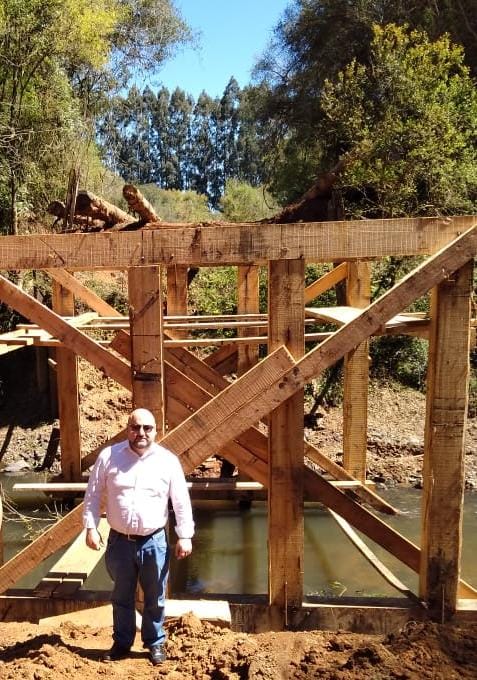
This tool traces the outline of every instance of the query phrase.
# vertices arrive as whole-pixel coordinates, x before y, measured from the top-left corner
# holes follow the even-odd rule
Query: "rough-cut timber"
[[[365,483],[366,478],[367,426],[368,391],[369,379],[369,339],[366,339],[345,356],[344,365],[343,410],[343,459],[344,467],[355,477]],[[370,304],[370,268],[367,262],[348,263],[348,272],[346,294],[346,303],[353,307],[364,308]]]
[[[303,411],[304,396],[303,390],[299,390],[269,413],[268,420],[269,463],[268,528],[269,572],[269,603],[283,612],[285,627],[287,607],[299,607],[303,599],[304,542],[303,491],[304,430]],[[303,260],[288,261],[280,260],[269,263],[268,293],[269,350],[285,345],[296,360],[304,354],[304,310],[303,297],[305,266]]]
[[[131,363],[132,375],[133,408],[143,407],[146,403],[155,417],[159,437],[164,431],[165,427],[163,409],[164,400],[163,381],[162,332],[162,293],[160,267],[156,266],[130,268],[128,274],[130,329],[132,348]]]
[[[78,481],[81,477],[81,437],[79,403],[79,394],[78,357],[76,353],[64,347],[59,347],[56,351],[55,357],[57,365],[56,370],[58,393],[58,405],[60,424],[61,467],[62,475],[65,481]],[[74,316],[74,296],[69,290],[64,288],[58,283],[54,281],[53,290],[53,308],[57,314],[64,316]]]
[[[0,245],[0,269],[41,269],[57,267],[71,269],[121,269],[152,264],[199,266],[231,264],[268,264],[269,260],[303,258],[307,261],[322,262],[363,259],[396,255],[428,255],[434,253],[477,223],[477,216],[460,216],[454,217],[408,218],[389,220],[350,221],[276,225],[238,224],[203,225],[195,224],[184,226],[160,224],[160,229],[126,232],[122,231],[91,234],[3,236]]]
[[[470,322],[473,265],[469,263],[433,290],[431,310],[431,324],[428,381],[427,388],[428,393],[426,419],[423,476],[423,485],[421,594],[439,618],[447,620],[455,613],[457,605],[461,548],[464,490],[464,446],[468,399]]]

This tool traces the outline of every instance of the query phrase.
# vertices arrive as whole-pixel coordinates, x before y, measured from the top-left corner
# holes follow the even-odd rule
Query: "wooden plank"
[[[468,399],[471,299],[473,266],[470,262],[433,290],[431,310],[432,323],[431,327],[426,407],[426,421],[423,472],[424,487],[423,496],[422,556],[420,591],[438,620],[448,620],[456,611],[458,598],[462,540],[462,522],[464,487],[465,434]]]
[[[412,600],[421,604],[421,602],[416,594],[414,593],[393,574],[350,526],[349,523],[333,511],[329,510],[330,514],[343,532],[366,559],[390,585]]]
[[[294,362],[288,351],[282,347],[275,351],[270,356],[229,386],[180,425],[166,435],[161,442],[180,455],[184,469],[189,473],[208,456],[211,451],[218,450],[229,441],[259,420],[265,412],[244,427],[240,417],[234,419],[234,414],[239,412],[246,406],[253,408],[252,404],[259,398],[266,385],[275,383],[286,371],[294,366]],[[230,422],[235,420],[235,427],[226,434],[222,426],[224,416]],[[292,390],[288,387],[291,397],[298,387]],[[282,402],[281,398],[276,401],[277,405]],[[273,407],[273,403],[268,402],[268,407]],[[240,383],[240,390],[235,389]],[[206,420],[202,419],[206,412]]]
[[[180,400],[187,394],[189,406],[194,411],[207,403],[211,396],[217,395],[231,383],[190,352],[181,348],[165,349],[166,363],[165,367],[168,384],[168,395]],[[356,482],[355,478],[340,465],[334,462],[309,443],[305,441],[305,452],[307,457],[337,480]],[[246,449],[253,452],[261,460],[268,461],[268,446],[266,436],[255,428],[251,428],[237,438],[238,442]],[[396,510],[370,489],[361,485],[355,489],[356,495],[376,509],[387,514],[396,514]],[[130,336],[126,333],[122,332],[117,334],[114,347],[128,359],[130,355]],[[176,368],[182,375],[173,376],[172,367]],[[193,389],[184,384],[193,380]],[[222,452],[226,458],[230,454],[225,448]],[[202,387],[202,392],[196,388]],[[177,389],[173,391],[176,383]],[[182,421],[178,419],[177,424]]]
[[[64,315],[63,320],[73,327],[79,327],[85,326],[98,318],[97,312],[86,312],[76,316],[70,315],[72,316]],[[16,328],[25,330],[28,334],[32,333],[33,334],[37,331],[41,333],[45,331],[37,324],[18,323]]]
[[[92,309],[97,312],[102,316],[108,316],[117,317],[121,316],[120,312],[106,302],[93,291],[88,288],[75,278],[75,276],[64,269],[45,269],[46,273],[54,280],[88,305]]]
[[[345,468],[356,478],[365,483],[366,475],[367,429],[369,372],[369,339],[366,339],[356,347],[346,354],[344,360],[343,417],[343,463]],[[346,291],[346,301],[348,305],[361,309],[367,307],[370,302],[370,265],[366,262],[351,262],[347,264],[348,271]]]
[[[79,390],[78,357],[72,350],[60,346],[56,351],[55,359],[57,364],[56,375],[58,408],[60,423],[60,453],[61,473],[66,481],[74,481],[81,478],[81,432],[79,406]],[[53,310],[60,316],[67,315],[74,316],[74,294],[54,280],[53,285]]]
[[[336,267],[335,267],[305,288],[304,295],[304,300],[306,306],[308,304],[313,300],[320,295],[328,290],[347,277],[347,263],[345,261]]]
[[[208,401],[210,395],[202,388],[165,361],[165,366],[167,385],[168,412],[170,425],[175,426],[183,421],[196,409]],[[268,486],[267,457],[259,447],[254,446],[255,440],[252,431],[248,431],[235,440],[230,441],[216,451],[235,465],[243,469],[252,478]]]
[[[82,519],[83,505],[80,504],[73,510],[47,530],[37,539],[31,543],[8,561],[0,569],[0,594],[12,586],[23,576],[28,573],[38,564],[62,547],[68,544],[82,530]]]
[[[359,317],[345,326],[298,362],[287,369],[287,352],[283,349],[279,349],[205,405],[196,413],[164,438],[164,444],[169,446],[183,457],[186,469],[189,464],[192,468],[205,457],[205,453],[211,448],[218,448],[264,416],[270,410],[303,387],[304,383],[319,373],[367,337],[377,328],[411,302],[472,258],[477,249],[477,232],[472,229],[461,236],[451,245],[431,258],[362,312]],[[352,518],[344,517],[353,523]]]
[[[227,375],[236,371],[237,365],[237,348],[232,344],[227,344],[210,354],[204,359],[204,363],[213,368],[222,375]]]
[[[85,541],[85,530],[83,530],[54,565],[51,566],[47,574],[42,578],[34,589],[34,593],[41,597],[61,597],[74,594],[81,587],[97,565],[99,561],[104,555],[104,551],[94,551],[87,547]],[[100,532],[106,540],[109,528],[106,520],[102,518],[99,525]],[[66,485],[56,485],[57,487]]]
[[[155,415],[158,437],[165,431],[163,368],[162,333],[162,323],[163,305],[160,267],[156,266],[149,267],[133,267],[128,270],[128,278],[130,321],[130,329],[132,356],[131,362],[132,376],[132,395],[134,408],[140,407],[149,409]]]
[[[361,308],[350,306],[338,306],[334,307],[327,307],[313,308],[307,307],[306,312],[307,316],[337,324],[341,326],[357,318],[361,312]]]
[[[85,537],[85,530],[83,529],[73,542],[55,564],[51,566],[46,577],[53,578],[62,578],[67,577],[80,579],[84,582],[96,567],[104,552],[92,550],[86,546]],[[110,529],[106,518],[101,518],[98,527],[105,543]]]
[[[259,267],[252,265],[241,265],[238,267],[237,294],[237,310],[240,315],[245,314],[259,314]],[[237,347],[237,374],[241,375],[258,362],[259,352],[259,348],[257,344],[244,344]],[[235,323],[239,324],[237,333],[239,338],[249,337],[255,335],[260,331],[256,325],[256,330],[247,326],[242,326],[242,320]]]
[[[100,370],[124,386],[130,388],[131,384],[130,369],[128,365],[85,334],[81,330],[74,327],[45,306],[10,282],[4,277],[0,275],[0,299],[25,316],[39,325],[61,341],[67,348],[84,357]]]
[[[58,268],[90,270],[95,268],[114,269],[125,269],[132,266],[145,266],[153,264],[211,266],[223,264],[265,264],[270,260],[304,258],[315,263],[399,255],[427,255],[444,246],[476,222],[476,216],[401,218],[386,220],[358,220],[277,225],[273,224],[195,224],[184,226],[160,224],[160,230],[132,232],[107,232],[92,234],[49,234],[3,237],[0,250],[0,269],[45,269]]]
[[[302,389],[297,391],[279,406],[270,412],[268,419],[269,464],[268,529],[269,572],[268,577],[269,604],[278,608],[283,613],[282,628],[286,625],[287,607],[299,607],[303,599],[304,539],[303,497],[304,421],[303,403],[304,397]],[[296,360],[304,354],[304,316],[303,293],[305,265],[303,260],[280,260],[270,261],[268,275],[269,350],[285,345]]]
[[[315,308],[307,307],[305,311],[307,316],[324,321],[335,323],[340,326],[350,322],[359,316],[361,308],[358,306],[337,306],[335,307],[329,307]],[[384,328],[378,329],[377,334],[388,333],[400,329],[403,334],[407,333],[409,329],[418,329],[427,326],[429,320],[422,318],[416,318],[413,314],[402,313],[394,316],[385,323]]]

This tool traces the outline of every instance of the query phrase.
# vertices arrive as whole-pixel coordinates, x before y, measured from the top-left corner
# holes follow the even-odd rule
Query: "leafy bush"
[[[370,345],[371,367],[371,375],[377,378],[384,379],[393,378],[403,384],[414,388],[423,391],[425,387],[428,355],[428,344],[425,340],[408,336],[380,336],[372,339]]]

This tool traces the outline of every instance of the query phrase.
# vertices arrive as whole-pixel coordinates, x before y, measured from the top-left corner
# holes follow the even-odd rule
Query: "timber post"
[[[288,610],[302,607],[303,597],[304,540],[303,493],[304,426],[303,389],[299,389],[279,406],[271,411],[268,419],[269,465],[268,522],[269,546],[269,603],[274,613],[274,625],[286,629],[288,622]],[[304,312],[303,297],[305,264],[303,259],[270,261],[269,266],[268,294],[269,352],[285,344],[293,357],[299,359],[304,353]]]
[[[81,481],[81,436],[79,404],[78,356],[72,350],[61,347],[56,350],[56,363],[58,404],[60,427],[61,470],[63,479],[67,481]],[[70,291],[54,281],[53,286],[53,309],[60,315],[73,317],[75,312],[74,307],[74,296]]]
[[[453,616],[457,608],[459,585],[462,542],[462,523],[464,479],[465,429],[467,414],[468,398],[470,333],[470,321],[473,263],[469,262],[432,290],[431,323],[427,393],[427,402],[423,476],[422,524],[420,587],[421,595],[428,604],[434,617],[439,621],[444,622]]]

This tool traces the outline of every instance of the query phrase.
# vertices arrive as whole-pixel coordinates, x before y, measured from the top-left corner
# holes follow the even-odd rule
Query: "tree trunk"
[[[141,219],[146,222],[158,222],[162,219],[158,216],[153,207],[135,186],[128,184],[123,187],[123,195],[127,202],[130,210],[138,214]]]

